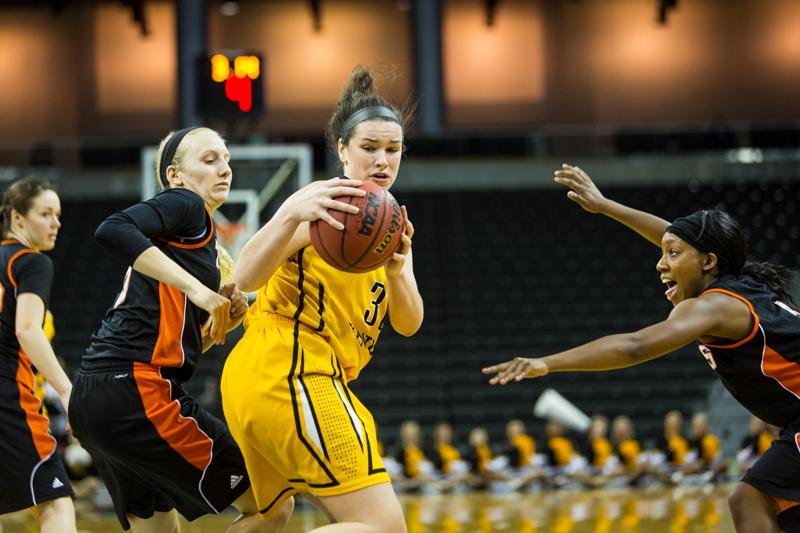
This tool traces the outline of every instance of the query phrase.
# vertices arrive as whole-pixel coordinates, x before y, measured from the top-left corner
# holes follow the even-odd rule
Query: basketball
[[[330,210],[331,215],[345,226],[343,231],[338,230],[321,220],[312,221],[310,225],[311,242],[322,258],[333,267],[346,272],[360,273],[375,270],[389,261],[399,246],[404,229],[404,221],[399,204],[389,192],[369,180],[360,185],[367,193],[364,197],[348,196],[338,197],[336,200],[358,206],[360,211],[356,214],[345,213],[337,210]]]

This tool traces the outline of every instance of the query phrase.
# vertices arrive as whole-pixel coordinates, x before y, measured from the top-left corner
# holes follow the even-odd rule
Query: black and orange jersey
[[[17,340],[15,323],[17,307],[17,295],[25,293],[37,294],[48,308],[53,275],[53,265],[50,258],[22,244],[16,240],[2,240],[0,246],[0,375],[26,385],[31,390],[35,390],[35,383],[30,361]]]
[[[546,453],[550,466],[564,466],[568,465],[575,455],[575,448],[573,443],[569,438],[561,436],[555,436],[547,439],[546,444]]]
[[[674,466],[682,466],[686,460],[686,456],[690,448],[689,442],[683,435],[677,434],[678,435],[673,435],[668,438],[662,437],[656,447],[656,449],[660,451],[666,456],[667,462]]]
[[[129,268],[124,278],[122,289],[98,330],[94,335],[83,359],[89,363],[101,360],[120,360],[141,362],[163,368],[162,376],[182,383],[192,377],[202,350],[201,326],[208,316],[207,312],[199,308],[177,289]],[[220,274],[217,262],[216,238],[213,221],[200,196],[186,189],[168,189],[151,199],[111,216],[97,229],[96,238],[104,248],[131,263],[148,246],[155,246],[208,288],[215,291],[219,290]],[[133,245],[115,242],[126,236],[147,242]]]
[[[536,446],[534,438],[528,435],[520,434],[513,438],[504,454],[508,457],[510,465],[515,468],[521,468],[526,466],[530,463],[531,459],[536,452]]]
[[[616,454],[620,459],[625,468],[628,472],[635,470],[638,466],[638,459],[642,452],[641,444],[635,439],[625,439],[617,444],[615,450]]]
[[[446,474],[450,473],[453,462],[461,459],[461,455],[458,449],[451,444],[441,444],[436,446],[432,454],[434,467],[440,472]]]
[[[721,444],[718,437],[710,433],[706,433],[697,439],[693,439],[690,443],[691,449],[695,450],[697,454],[697,458],[707,465],[713,464],[721,452]]]
[[[586,447],[585,453],[586,458],[590,465],[596,468],[601,468],[605,466],[608,459],[614,455],[613,447],[609,441],[604,437],[596,437],[591,440]]]
[[[770,424],[783,428],[800,417],[800,319],[800,313],[777,299],[776,295],[764,285],[747,276],[725,276],[712,283],[704,293],[717,292],[726,294],[744,302],[749,308],[754,320],[754,325],[748,336],[734,343],[720,345],[700,344],[700,350],[711,366],[719,375],[724,386],[748,411]]]

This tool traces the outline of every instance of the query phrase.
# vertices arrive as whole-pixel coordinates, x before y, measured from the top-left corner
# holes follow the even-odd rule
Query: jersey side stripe
[[[167,380],[160,376],[159,372],[150,365],[135,361],[133,365],[134,378],[147,416],[163,440],[187,461],[199,470],[204,471],[211,462],[213,445],[213,441],[201,430],[194,419],[183,417],[180,412],[180,403],[176,400],[172,400],[170,392],[171,385]]]
[[[762,373],[766,376],[774,379],[785,389],[800,400],[800,366],[795,362],[789,360],[774,350],[765,343],[762,358]]]
[[[182,366],[184,361],[183,342],[183,331],[186,319],[186,296],[177,289],[166,284],[159,282],[159,297],[160,315],[159,330],[151,361],[152,365],[161,366],[178,367]]]
[[[16,379],[19,391],[20,406],[25,413],[27,423],[36,449],[40,459],[44,460],[52,453],[55,447],[55,440],[49,433],[48,419],[40,414],[41,402],[33,393],[34,377],[29,360],[22,350],[19,350],[18,367]]]

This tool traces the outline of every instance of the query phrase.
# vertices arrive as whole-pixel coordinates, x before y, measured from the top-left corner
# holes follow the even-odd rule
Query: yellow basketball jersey
[[[266,285],[259,290],[255,304],[251,306],[245,324],[265,313],[273,313],[297,320],[302,324],[314,330],[327,339],[344,371],[347,380],[354,380],[369,361],[381,330],[388,308],[386,272],[383,267],[368,273],[347,273],[328,265],[311,245],[300,250],[279,266]]]

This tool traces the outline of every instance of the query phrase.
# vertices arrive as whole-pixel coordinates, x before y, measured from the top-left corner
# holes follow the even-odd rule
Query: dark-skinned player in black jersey
[[[662,255],[656,267],[666,288],[665,295],[675,307],[666,320],[632,333],[611,335],[563,352],[539,358],[518,358],[483,369],[485,374],[494,374],[489,383],[502,384],[564,371],[600,371],[633,366],[667,354],[695,341],[699,343],[701,353],[732,395],[753,414],[783,429],[780,439],[749,469],[730,497],[729,504],[736,529],[739,533],[798,532],[800,527],[800,316],[786,290],[791,272],[784,267],[767,263],[746,263],[746,241],[741,227],[722,210],[705,210],[668,222],[651,214],[633,209],[605,198],[586,173],[576,167],[564,165],[555,174],[555,181],[569,189],[566,196],[591,213],[601,213],[627,226],[652,243],[661,247]]]
[[[34,509],[42,532],[76,532],[73,494],[55,438],[49,432],[47,419],[41,412],[41,401],[35,395],[34,367],[51,383],[66,408],[72,387],[68,378],[59,364],[43,329],[53,277],[53,265],[50,259],[39,252],[54,248],[60,224],[61,208],[59,198],[49,183],[31,177],[11,184],[4,193],[0,211],[3,239],[0,243],[0,457],[0,514],[30,508]]]
[[[75,435],[91,454],[110,492],[120,524],[137,532],[170,532],[179,530],[178,513],[190,520],[209,513],[219,513],[232,504],[242,513],[227,531],[280,531],[289,515],[273,517],[272,523],[260,522],[241,452],[225,426],[188,396],[180,386],[193,375],[202,352],[213,344],[222,344],[228,331],[240,323],[247,309],[247,298],[231,283],[220,288],[220,260],[212,214],[228,197],[232,176],[226,144],[216,131],[200,127],[171,132],[161,143],[156,162],[156,174],[163,191],[154,197],[110,216],[97,229],[95,237],[105,249],[129,265],[120,294],[91,340],[74,383],[69,415]]]

